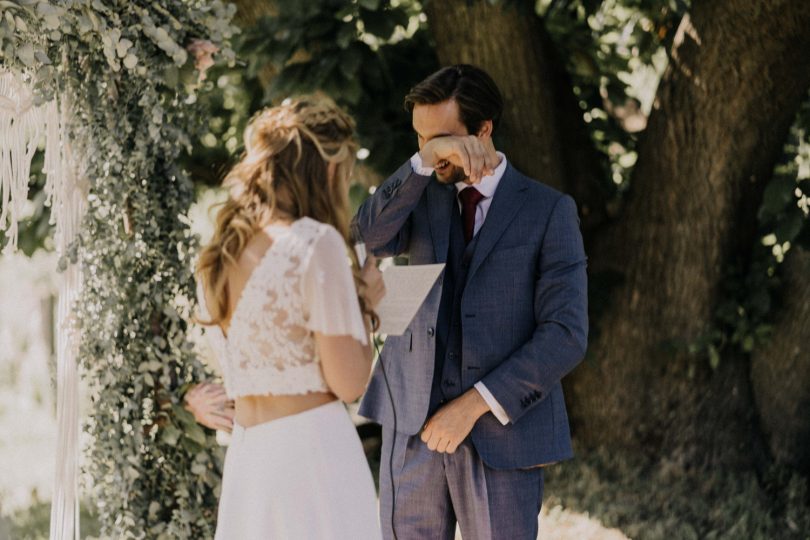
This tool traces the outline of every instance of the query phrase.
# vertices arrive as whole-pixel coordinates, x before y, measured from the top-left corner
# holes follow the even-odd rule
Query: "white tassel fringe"
[[[58,256],[65,256],[71,244],[78,235],[86,204],[86,188],[80,184],[76,168],[77,161],[71,154],[71,146],[67,136],[69,107],[64,100],[60,105],[55,99],[41,106],[33,106],[33,96],[23,74],[0,70],[0,230],[6,230],[8,241],[5,252],[17,249],[18,222],[25,217],[31,162],[41,140],[45,136],[45,158],[44,163],[46,203],[51,207],[51,224],[55,224],[55,243]],[[75,540],[79,538],[78,462],[79,456],[79,381],[77,364],[78,340],[72,309],[81,289],[81,269],[79,264],[70,264],[60,276],[57,321],[57,426],[56,468],[51,513],[50,540]]]

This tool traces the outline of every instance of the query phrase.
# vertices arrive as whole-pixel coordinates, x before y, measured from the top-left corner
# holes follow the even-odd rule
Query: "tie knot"
[[[465,188],[459,193],[459,197],[462,202],[463,207],[467,208],[474,207],[485,197],[474,187],[470,186]]]

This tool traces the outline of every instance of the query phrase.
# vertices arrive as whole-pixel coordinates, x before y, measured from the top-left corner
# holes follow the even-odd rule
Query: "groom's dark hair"
[[[470,134],[477,134],[484,121],[491,120],[493,124],[493,131],[498,127],[504,105],[502,95],[493,79],[483,70],[475,66],[466,64],[458,64],[442,68],[414,86],[405,97],[404,104],[406,110],[411,113],[415,105],[433,105],[452,99],[458,104],[461,120]]]

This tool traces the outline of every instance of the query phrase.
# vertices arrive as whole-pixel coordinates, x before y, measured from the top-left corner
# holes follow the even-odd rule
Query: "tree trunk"
[[[693,2],[692,13],[681,21],[639,152],[623,220],[603,237],[591,254],[591,270],[620,272],[625,279],[610,297],[610,302],[592,341],[589,358],[567,385],[576,435],[590,445],[604,444],[644,449],[655,455],[677,456],[686,464],[750,461],[755,431],[747,358],[727,354],[716,373],[705,367],[706,362],[665,346],[669,342],[691,343],[710,328],[724,268],[734,257],[750,254],[755,237],[755,212],[795,113],[810,84],[810,12],[801,1],[706,0]]]
[[[589,229],[603,219],[603,199],[600,180],[601,170],[598,154],[591,143],[567,73],[540,18],[534,13],[533,2],[503,2],[493,5],[483,0],[434,0],[424,5],[440,62],[444,65],[467,63],[481,67],[491,75],[503,93],[505,107],[501,124],[496,133],[496,138],[508,158],[519,170],[549,185],[570,192],[579,204],[584,226]]]
[[[784,263],[785,300],[778,318],[770,344],[754,352],[752,359],[752,381],[760,415],[762,429],[767,436],[771,455],[778,461],[793,466],[806,474],[810,473],[810,373],[810,323],[810,280],[810,252],[795,246],[788,254]]]

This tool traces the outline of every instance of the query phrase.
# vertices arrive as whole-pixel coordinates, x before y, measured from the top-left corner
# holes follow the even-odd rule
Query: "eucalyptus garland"
[[[79,355],[83,376],[91,382],[92,407],[86,427],[92,441],[86,459],[91,491],[105,538],[200,538],[213,536],[222,454],[211,431],[203,430],[181,406],[185,387],[210,375],[195,354],[186,332],[194,305],[194,284],[190,260],[196,247],[186,214],[193,199],[193,183],[176,164],[205,120],[196,103],[197,94],[211,84],[203,76],[214,52],[225,61],[234,61],[228,42],[235,30],[230,21],[235,8],[219,1],[39,0],[0,0],[0,66],[26,74],[40,102],[65,95],[70,103],[69,136],[78,148],[81,174],[89,184],[88,208],[78,240],[59,265],[82,264],[85,284],[75,312],[81,338]]]

